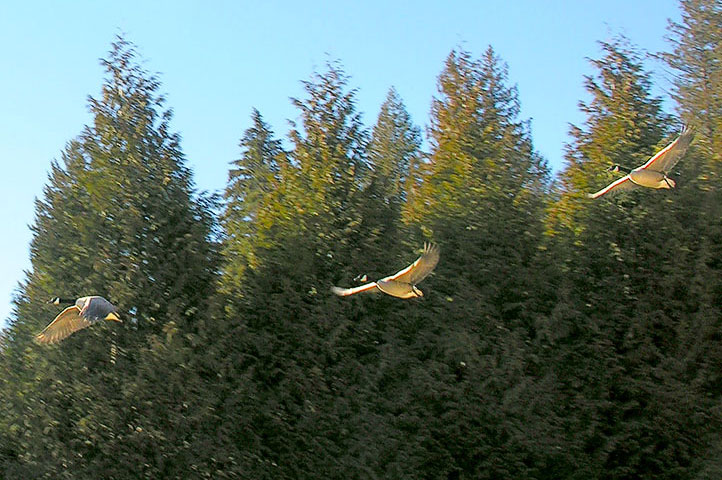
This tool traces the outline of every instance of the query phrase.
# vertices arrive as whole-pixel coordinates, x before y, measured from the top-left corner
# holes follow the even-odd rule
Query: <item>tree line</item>
[[[428,151],[399,94],[391,88],[373,127],[363,125],[349,77],[339,63],[331,62],[304,83],[303,96],[292,100],[298,116],[284,139],[254,110],[221,196],[197,193],[157,77],[145,71],[132,44],[117,38],[103,63],[107,72],[100,95],[88,100],[93,119],[54,161],[32,225],[31,268],[18,288],[9,324],[0,337],[0,471],[3,478],[219,478],[426,478],[460,479],[719,478],[722,473],[722,161],[722,4],[717,0],[681,0],[682,21],[669,27],[669,51],[656,55],[672,73],[674,115],[664,109],[642,55],[623,38],[605,42],[585,82],[589,98],[579,103],[586,121],[572,126],[565,166],[556,178],[534,147],[529,122],[520,117],[519,97],[503,61],[491,47],[477,57],[463,49],[453,49],[441,67],[427,129]],[[606,169],[613,163],[639,165],[676,136],[683,122],[695,128],[696,139],[675,170],[675,191],[638,191],[592,201],[585,196],[614,178]],[[424,298],[406,302],[386,296],[339,298],[329,292],[331,285],[350,285],[361,272],[375,280],[416,259],[425,240],[441,246],[441,262],[423,286]],[[51,296],[101,294],[119,307],[125,323],[93,326],[53,347],[36,345],[32,338],[58,313]]]

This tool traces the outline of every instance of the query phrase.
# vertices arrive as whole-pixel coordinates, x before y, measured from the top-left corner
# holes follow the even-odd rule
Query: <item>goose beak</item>
[[[118,315],[113,312],[110,312],[105,318],[105,319],[122,323],[122,321]]]

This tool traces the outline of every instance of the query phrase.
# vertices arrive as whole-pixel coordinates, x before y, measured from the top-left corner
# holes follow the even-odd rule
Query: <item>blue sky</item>
[[[424,128],[428,123],[431,98],[436,94],[436,79],[450,50],[460,46],[478,57],[490,44],[509,66],[509,80],[518,86],[523,118],[531,118],[534,145],[556,171],[561,168],[569,124],[583,122],[577,103],[586,98],[582,76],[594,73],[586,58],[600,57],[598,41],[622,34],[644,51],[654,52],[669,48],[666,40],[668,19],[680,20],[677,0],[619,0],[357,1],[134,1],[33,1],[0,3],[0,161],[4,171],[0,177],[3,263],[0,278],[0,321],[11,313],[11,295],[30,267],[29,250],[35,198],[41,197],[51,160],[60,158],[61,151],[91,120],[87,107],[87,95],[98,96],[104,75],[98,59],[106,55],[115,36],[121,32],[136,45],[149,71],[158,73],[174,115],[173,128],[182,135],[182,147],[199,189],[217,191],[225,186],[229,163],[239,156],[238,140],[249,125],[251,109],[256,107],[281,138],[289,130],[287,120],[297,117],[288,97],[303,96],[301,84],[330,59],[339,59],[357,91],[358,106],[368,127],[372,125],[389,87],[395,86],[416,124]],[[649,62],[659,96],[669,88],[669,75],[659,63]],[[57,292],[66,295],[89,292]]]

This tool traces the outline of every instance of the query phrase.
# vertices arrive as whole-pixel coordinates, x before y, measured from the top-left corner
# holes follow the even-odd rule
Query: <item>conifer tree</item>
[[[558,300],[549,328],[551,345],[557,345],[550,360],[561,390],[560,418],[570,433],[568,444],[576,470],[586,477],[674,478],[694,468],[694,457],[703,449],[702,443],[689,437],[704,427],[695,419],[696,401],[689,402],[690,395],[701,400],[693,387],[687,386],[681,368],[685,354],[680,342],[684,339],[690,299],[680,295],[685,288],[677,270],[688,268],[693,261],[692,244],[697,221],[694,214],[696,201],[681,177],[675,192],[641,190],[594,200],[582,199],[584,194],[602,187],[614,178],[605,171],[610,164],[639,165],[674,138],[670,118],[661,111],[661,100],[650,95],[651,83],[638,55],[622,40],[602,44],[604,56],[592,62],[599,72],[585,81],[592,101],[580,104],[587,117],[584,128],[572,127],[574,142],[569,148],[561,198],[552,209],[552,222],[561,219],[551,249],[560,256],[563,280],[557,283]],[[685,157],[679,165],[683,172],[689,159]]]
[[[368,146],[368,152],[369,162],[373,170],[368,189],[369,194],[377,197],[392,210],[392,216],[398,216],[400,212],[400,205],[405,199],[404,186],[407,180],[410,166],[418,158],[421,141],[421,134],[418,127],[414,126],[410,116],[396,90],[392,88],[388,92],[387,97],[382,106]]]
[[[198,372],[190,368],[192,353],[207,339],[201,314],[214,284],[216,261],[210,237],[213,224],[207,199],[193,197],[191,173],[185,166],[177,135],[169,132],[170,110],[165,110],[163,97],[157,93],[160,83],[138,65],[133,47],[122,38],[116,41],[105,64],[107,75],[100,97],[89,99],[94,122],[66,147],[60,163],[54,163],[44,198],[38,201],[31,250],[32,269],[16,300],[16,316],[10,328],[9,348],[3,352],[3,367],[15,370],[15,383],[1,393],[10,400],[16,398],[6,413],[3,443],[14,449],[13,459],[5,465],[6,475],[27,478],[162,477],[189,467],[194,456],[184,445],[194,443],[196,414],[184,410],[200,406]],[[69,297],[100,293],[118,306],[124,325],[98,325],[73,335],[56,347],[43,347],[32,343],[32,336],[50,321],[58,310],[44,303],[53,295]]]
[[[419,244],[400,242],[405,236],[402,220],[402,212],[408,200],[407,190],[413,179],[409,178],[411,170],[420,162],[421,132],[413,123],[410,116],[397,92],[392,87],[382,105],[368,145],[368,161],[370,169],[363,192],[363,221],[360,235],[364,238],[363,251],[364,268],[372,269],[368,272],[380,275],[395,261],[399,261],[399,254],[407,254],[410,248],[416,248]]]
[[[360,180],[365,173],[365,152],[366,136],[358,113],[355,108],[355,90],[345,91],[348,79],[339,65],[330,63],[325,74],[315,74],[313,80],[303,82],[308,98],[292,100],[300,112],[301,125],[293,128],[289,135],[292,143],[291,160],[297,168],[296,174],[290,179],[301,206],[302,218],[310,221],[305,227],[329,232],[330,237],[323,239],[324,243],[335,240],[344,243],[358,223],[358,214],[355,210],[360,189]]]
[[[254,256],[253,249],[260,247],[259,230],[259,215],[263,215],[263,209],[267,207],[273,192],[278,188],[280,171],[279,158],[284,153],[279,140],[273,138],[273,133],[258,111],[254,109],[252,116],[253,125],[245,131],[240,143],[243,152],[241,158],[233,163],[233,167],[229,173],[229,182],[225,192],[226,205],[223,220],[224,231],[228,237],[224,254],[227,259],[224,275],[231,277],[223,283],[238,285],[244,270],[248,264],[254,265]]]
[[[670,23],[670,41],[674,51],[661,54],[676,75],[673,81],[675,98],[681,117],[700,132],[696,142],[697,149],[702,150],[709,161],[707,168],[707,177],[720,174],[720,169],[722,146],[722,80],[722,66],[720,62],[722,55],[722,6],[718,0],[681,0],[681,23]]]
[[[506,301],[502,298],[506,279],[514,277],[508,269],[512,265],[519,265],[530,260],[535,252],[535,233],[540,228],[539,213],[542,209],[548,172],[544,163],[533,151],[527,125],[518,119],[519,108],[516,88],[507,86],[507,69],[490,47],[479,61],[473,61],[467,52],[452,52],[439,79],[439,98],[435,99],[432,108],[432,125],[430,130],[432,149],[429,168],[421,186],[417,221],[443,242],[450,242],[446,249],[461,265],[481,263],[483,271],[468,276],[468,281],[492,295],[483,294],[486,299],[496,298],[495,302],[503,309]]]
[[[605,57],[590,62],[599,72],[597,76],[586,76],[585,81],[586,89],[592,97],[590,102],[580,102],[580,109],[587,115],[586,128],[572,126],[571,133],[575,143],[566,150],[567,166],[561,174],[561,185],[562,197],[551,209],[549,229],[552,234],[556,229],[570,228],[581,229],[585,223],[577,216],[586,214],[587,194],[595,192],[615,177],[607,171],[615,163],[632,168],[642,164],[650,156],[668,128],[669,119],[661,112],[661,99],[650,96],[651,82],[649,74],[645,72],[637,54],[625,45],[623,38],[611,43],[600,43]]]
[[[529,456],[536,448],[524,441],[525,433],[551,429],[543,421],[531,422],[527,404],[508,416],[508,400],[525,394],[534,395],[541,391],[526,374],[536,368],[529,362],[527,337],[531,332],[530,291],[531,269],[539,234],[547,173],[544,163],[533,151],[527,124],[518,118],[519,106],[516,88],[508,86],[506,67],[490,47],[478,61],[465,51],[451,52],[439,79],[439,96],[433,101],[430,133],[431,152],[409,220],[442,246],[442,260],[436,270],[437,283],[431,278],[423,307],[398,318],[400,325],[416,318],[405,354],[397,357],[395,375],[412,379],[404,384],[393,382],[392,396],[403,399],[428,436],[412,447],[419,455],[408,452],[417,471],[459,477],[486,478],[533,475],[545,460],[540,460],[530,467],[515,464],[514,456],[503,453],[513,451]]]
[[[717,413],[722,405],[719,385],[722,385],[722,349],[719,341],[720,317],[722,251],[719,247],[722,235],[722,99],[722,4],[718,0],[681,0],[681,21],[670,25],[670,40],[672,52],[661,54],[675,74],[673,94],[680,116],[696,130],[697,134],[688,157],[689,164],[684,172],[690,184],[686,207],[692,210],[685,222],[694,235],[684,246],[692,251],[689,267],[679,273],[687,278],[687,304],[690,315],[682,334],[681,343],[689,354],[685,359],[685,366],[691,374],[693,384],[704,392],[704,402],[700,402],[698,415],[708,421],[704,444],[710,448],[704,455],[700,454],[704,468],[699,478],[714,478],[722,474],[722,445],[718,439],[722,424]]]
[[[338,478],[359,468],[358,461],[348,454],[348,444],[354,433],[351,405],[357,405],[360,397],[341,394],[359,373],[353,369],[358,365],[348,344],[348,322],[339,314],[346,308],[329,291],[341,264],[345,270],[353,267],[352,253],[361,222],[361,191],[365,166],[366,135],[355,108],[354,91],[347,89],[347,77],[337,64],[330,64],[327,70],[304,83],[306,97],[294,100],[301,118],[289,134],[292,149],[279,157],[272,191],[259,193],[263,207],[254,212],[254,235],[250,239],[255,259],[238,279],[238,290],[243,299],[239,307],[236,331],[223,342],[232,356],[233,377],[242,381],[234,382],[232,397],[235,405],[243,405],[246,410],[224,408],[230,437],[243,439],[244,444],[255,446],[258,460],[245,458],[245,468],[238,467],[236,472],[257,471],[275,478],[318,477]],[[252,205],[226,209],[226,218],[237,222],[251,216],[246,209],[256,208]],[[243,443],[233,446],[239,459],[244,455]],[[270,136],[264,134],[265,141],[253,144],[271,146]],[[234,243],[239,239],[229,235],[227,242]],[[259,183],[267,172],[256,169],[260,174]],[[243,348],[234,347],[232,343],[243,343]],[[270,165],[270,154],[262,160]]]

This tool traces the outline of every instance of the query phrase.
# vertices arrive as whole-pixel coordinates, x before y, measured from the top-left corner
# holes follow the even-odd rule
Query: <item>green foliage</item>
[[[3,414],[2,442],[6,457],[14,459],[2,466],[8,478],[37,478],[160,477],[188,465],[185,442],[192,442],[197,414],[184,411],[207,400],[194,395],[194,380],[201,372],[187,367],[188,357],[207,338],[201,314],[213,289],[217,259],[210,238],[213,222],[208,198],[193,199],[190,171],[184,166],[177,135],[168,132],[169,112],[163,108],[157,80],[136,65],[134,48],[119,38],[105,63],[108,75],[100,98],[89,100],[94,123],[67,146],[60,163],[54,163],[44,199],[38,201],[31,250],[33,267],[16,298],[16,317],[8,331],[9,345],[3,352],[3,368],[11,373],[1,393],[7,411]],[[57,347],[36,346],[31,339],[58,311],[45,303],[52,295],[71,296],[101,294],[119,306],[124,325],[98,325],[76,334]]]
[[[574,142],[568,147],[566,156],[567,166],[561,174],[561,199],[551,206],[548,224],[550,233],[571,229],[578,234],[585,225],[584,216],[589,215],[606,216],[612,213],[588,208],[587,193],[592,193],[602,188],[617,177],[607,169],[615,163],[633,169],[642,164],[661,147],[670,120],[661,110],[661,100],[650,95],[651,82],[649,73],[644,71],[640,58],[623,39],[617,39],[610,43],[601,42],[604,58],[590,62],[599,72],[594,76],[587,76],[585,80],[586,89],[591,97],[590,102],[580,102],[580,108],[587,116],[584,127],[572,126],[570,131]],[[610,203],[606,202],[600,202],[602,210]]]
[[[541,230],[547,177],[546,166],[533,151],[527,124],[518,118],[519,108],[516,88],[508,86],[506,67],[490,47],[477,61],[466,52],[452,52],[439,78],[439,96],[432,105],[431,150],[417,198],[413,220],[442,247],[442,259],[432,289],[418,315],[422,320],[410,353],[417,362],[414,374],[426,379],[424,384],[411,384],[412,391],[429,392],[412,401],[421,418],[419,424],[428,425],[418,470],[428,475],[442,474],[460,478],[520,477],[537,475],[544,464],[557,462],[554,450],[537,448],[528,438],[541,432],[556,436],[555,427],[532,414],[540,405],[522,400],[528,395],[537,396],[541,404],[550,400],[543,392],[550,387],[535,380],[540,371],[529,342],[533,338],[532,285],[541,279],[533,270]]]
[[[363,239],[356,245],[363,253],[357,257],[362,263],[358,266],[368,273],[381,274],[396,262],[403,263],[399,255],[419,246],[419,243],[405,242],[399,245],[399,241],[407,235],[408,226],[403,223],[403,211],[413,193],[412,169],[421,161],[421,135],[419,129],[413,123],[398,93],[392,87],[389,91],[385,101],[382,105],[367,148],[370,169],[364,182],[362,207],[362,222],[359,236]]]
[[[387,205],[392,217],[398,217],[400,206],[406,198],[404,188],[408,180],[410,167],[418,161],[421,138],[419,128],[415,127],[397,92],[392,88],[388,93],[386,100],[382,105],[377,122],[373,129],[372,136],[368,146],[369,161],[373,170],[367,191],[370,196],[378,197],[379,203]]]
[[[623,42],[601,44],[606,56],[594,64],[600,72],[586,81],[593,101],[581,105],[588,118],[584,129],[573,127],[574,142],[569,149],[561,197],[552,210],[557,234],[550,243],[550,248],[566,258],[565,279],[559,282],[560,300],[550,318],[555,334],[551,340],[554,349],[550,362],[566,399],[560,403],[573,447],[587,458],[582,477],[631,478],[684,478],[701,468],[697,460],[705,455],[709,444],[700,438],[715,425],[708,422],[713,403],[688,375],[698,369],[689,354],[689,341],[695,336],[700,293],[690,280],[698,270],[699,238],[699,193],[694,184],[681,181],[676,192],[637,191],[599,201],[583,200],[581,194],[599,189],[614,178],[603,171],[611,162],[636,167],[673,139],[664,134],[670,119],[661,112],[660,100],[650,96],[649,75],[643,71],[639,57]],[[686,179],[695,168],[696,157],[691,151],[679,166]]]
[[[12,325],[0,335],[0,470],[4,478],[475,478],[718,478],[720,470],[721,390],[722,221],[718,160],[718,1],[683,0],[683,22],[672,26],[673,52],[664,57],[680,74],[674,91],[682,117],[697,129],[697,138],[675,170],[676,191],[638,191],[593,201],[584,197],[614,179],[605,169],[613,162],[636,167],[674,138],[678,125],[662,109],[640,55],[624,39],[605,43],[585,83],[590,97],[580,104],[586,122],[574,127],[558,189],[550,191],[548,167],[533,147],[529,123],[521,119],[518,95],[504,63],[490,47],[477,60],[466,50],[451,51],[439,76],[428,130],[429,152],[421,152],[422,135],[392,88],[371,131],[365,130],[347,74],[335,62],[303,83],[305,96],[292,100],[299,114],[284,144],[255,109],[241,138],[239,158],[232,163],[221,213],[214,198],[196,194],[157,79],[140,67],[133,47],[119,38],[104,63],[107,73],[100,97],[89,99],[93,122],[65,147],[37,204],[31,249],[32,268],[18,291]],[[58,312],[45,302],[52,296],[101,294],[119,306],[125,324],[97,324],[52,347],[37,346],[32,339]],[[328,292],[332,285],[350,285],[359,273],[374,281],[407,265],[419,255],[424,239],[441,245],[441,260],[434,274],[420,284],[424,298],[403,301],[380,294],[339,298]]]
[[[688,280],[682,282],[689,293],[683,340],[683,347],[688,353],[685,358],[686,378],[698,389],[703,400],[700,415],[708,424],[701,431],[705,436],[698,441],[710,449],[704,452],[699,478],[715,478],[722,467],[719,454],[719,444],[722,373],[722,350],[720,346],[720,315],[722,252],[719,247],[722,236],[722,156],[722,69],[720,61],[722,53],[722,5],[716,0],[681,0],[682,22],[670,25],[672,52],[662,56],[675,72],[674,91],[678,110],[683,118],[698,130],[690,166],[682,172],[691,180],[686,199],[696,213],[684,222],[690,239],[688,244],[696,255],[685,255],[689,266],[682,271]]]
[[[706,166],[707,176],[720,175],[722,136],[721,120],[722,116],[722,99],[719,94],[722,87],[722,6],[718,0],[680,0],[682,22],[670,24],[672,52],[661,54],[663,58],[676,74],[674,78],[674,95],[681,117],[696,127],[700,133],[697,142],[697,148],[704,152],[708,161]]]
[[[255,265],[254,248],[263,244],[259,236],[262,231],[259,218],[262,218],[268,208],[271,195],[279,186],[280,164],[284,163],[283,152],[280,141],[273,138],[273,133],[258,111],[254,110],[252,114],[253,126],[246,130],[239,144],[243,150],[242,157],[233,163],[233,167],[229,173],[229,181],[225,192],[226,208],[223,218],[223,227],[227,237],[224,254],[228,260],[225,265],[224,275],[233,279],[224,283],[227,285],[238,285],[247,265]]]

